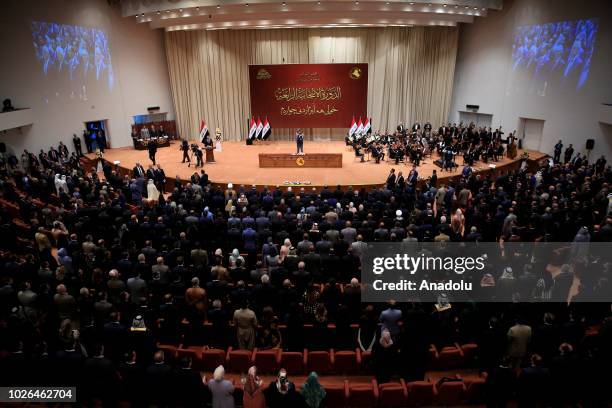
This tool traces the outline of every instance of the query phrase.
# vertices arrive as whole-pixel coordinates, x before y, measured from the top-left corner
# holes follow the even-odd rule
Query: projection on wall
[[[561,74],[564,82],[575,82],[577,88],[581,88],[585,83],[588,77],[595,43],[595,38],[598,27],[598,19],[589,19],[585,20],[565,21],[537,25],[521,26],[516,29],[513,47],[513,70],[520,68],[528,69],[537,78],[543,81],[551,80]]]
[[[111,90],[114,83],[114,79],[107,35],[104,30],[72,25],[33,21],[31,25],[34,46],[37,59],[42,65],[42,69],[46,76],[52,70],[59,72],[67,72],[71,80],[81,75],[86,79],[92,76],[97,80],[105,80]]]

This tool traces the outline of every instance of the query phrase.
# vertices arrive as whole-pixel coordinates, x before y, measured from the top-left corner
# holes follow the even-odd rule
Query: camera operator
[[[193,153],[196,158],[196,162],[195,167],[202,167],[203,165],[203,153],[201,149],[199,148],[197,144],[192,144],[191,147]]]
[[[180,148],[181,151],[182,149],[183,155],[182,163],[186,163],[184,162],[186,161],[190,163],[189,153],[189,149],[190,149],[188,141],[185,139],[183,139]]]

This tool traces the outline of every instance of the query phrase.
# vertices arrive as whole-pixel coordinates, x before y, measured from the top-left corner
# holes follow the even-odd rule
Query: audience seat
[[[259,350],[255,349],[253,353],[253,363],[257,368],[259,373],[263,373],[270,374],[275,373],[279,370],[281,363],[281,349]]]
[[[325,384],[324,389],[325,387],[326,394],[325,398],[323,402],[326,408],[345,408],[347,401],[348,387],[348,383],[345,381],[337,383]]]
[[[176,357],[179,361],[181,358],[186,356],[191,357],[192,361],[192,367],[195,369],[200,370],[202,366],[202,353],[203,349],[199,346],[192,346],[185,348],[180,348],[176,349]]]
[[[304,352],[282,352],[280,366],[286,369],[288,373],[303,374],[307,363],[306,359],[307,354],[307,350],[304,350]]]
[[[482,403],[484,399],[484,395],[486,384],[486,375],[477,379],[466,380],[466,396],[467,402],[474,404]]]
[[[306,359],[307,363],[308,371],[314,371],[320,374],[326,374],[331,372],[334,365],[333,354],[333,350],[328,351],[315,351],[307,352],[307,357]]]
[[[377,405],[379,396],[377,383],[375,379],[372,379],[371,384],[349,384],[347,390],[347,405],[350,407],[374,407]]]
[[[407,406],[427,406],[431,405],[435,402],[436,390],[434,384],[430,382],[426,381],[416,381],[407,383]]]
[[[212,372],[220,365],[226,365],[226,351],[219,349],[204,349],[202,353],[202,370],[208,372]]]
[[[444,347],[437,355],[437,368],[444,370],[452,369],[460,367],[464,364],[464,355],[460,347],[454,346]]]
[[[469,365],[473,365],[478,355],[478,345],[474,343],[468,343],[460,346],[460,348],[464,355],[464,359],[466,364]]]
[[[361,367],[361,354],[359,348],[354,351],[333,351],[334,361],[334,371],[339,374],[356,374]]]
[[[167,362],[174,362],[175,359],[177,355],[177,347],[173,345],[161,344],[158,343],[156,348],[164,352],[164,357]]]
[[[464,400],[465,396],[466,389],[465,385],[463,381],[455,381],[451,382],[445,382],[441,384],[437,387],[437,402],[438,404],[447,406],[452,405],[458,405]]]
[[[229,346],[227,354],[227,370],[231,372],[238,373],[247,373],[252,364],[253,356],[253,352],[248,350],[234,350]]]
[[[380,408],[391,408],[402,407],[406,406],[407,402],[407,388],[405,383],[402,378],[399,383],[384,383],[379,385],[379,400],[378,398]]]

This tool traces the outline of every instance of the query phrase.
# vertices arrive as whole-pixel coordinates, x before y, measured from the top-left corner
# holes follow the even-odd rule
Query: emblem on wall
[[[353,67],[349,72],[349,77],[352,79],[360,79],[360,78],[362,74],[362,70],[358,67]]]
[[[300,157],[296,159],[296,164],[301,167],[302,166],[304,166],[305,162],[303,158],[301,157]]]
[[[260,68],[257,73],[256,79],[257,78],[258,80],[265,79],[270,79],[271,77],[270,73],[264,68]]]

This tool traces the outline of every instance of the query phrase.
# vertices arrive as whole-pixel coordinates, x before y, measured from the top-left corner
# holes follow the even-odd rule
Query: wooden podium
[[[299,168],[303,167],[314,168],[342,168],[342,153],[317,153],[298,155],[283,153],[270,154],[266,153],[259,153],[259,168]]]

